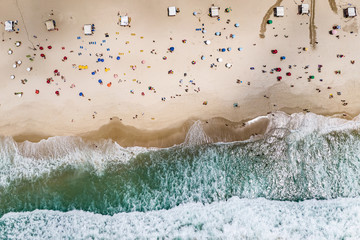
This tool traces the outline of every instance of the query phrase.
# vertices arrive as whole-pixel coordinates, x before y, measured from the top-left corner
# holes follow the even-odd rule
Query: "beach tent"
[[[344,10],[345,13],[345,17],[353,17],[357,16],[356,9],[355,7],[350,7]]]
[[[172,7],[168,7],[168,16],[176,16],[176,7],[174,6],[170,6]]]
[[[129,24],[129,17],[127,16],[121,16],[120,19],[120,25],[123,26],[128,26]]]
[[[5,31],[11,32],[14,31],[14,21],[7,20],[6,22],[5,20]]]
[[[302,14],[309,14],[309,4],[301,4],[299,7],[299,13]]]
[[[284,7],[280,6],[281,7],[276,7],[275,9],[275,13],[274,11],[276,17],[283,17],[284,15]]]
[[[213,17],[218,17],[219,15],[219,9],[221,8],[213,6],[210,8],[210,16]]]
[[[50,19],[46,21],[45,24],[47,28],[48,31],[51,31],[55,29],[55,21],[51,19]]]
[[[84,27],[84,34],[87,35],[92,35],[93,31],[92,33],[92,25],[90,24],[85,24]]]

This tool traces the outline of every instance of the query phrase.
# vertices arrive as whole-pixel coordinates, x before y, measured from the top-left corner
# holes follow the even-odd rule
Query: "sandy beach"
[[[360,114],[360,101],[358,97],[360,69],[358,37],[359,17],[345,18],[342,11],[351,5],[360,8],[358,1],[279,0],[229,1],[135,1],[39,1],[12,0],[2,2],[0,61],[0,136],[13,136],[16,141],[37,141],[52,136],[81,136],[88,139],[111,138],[123,146],[169,146],[183,142],[190,127],[199,119],[211,142],[222,141],[244,140],[265,132],[268,121],[263,117],[253,124],[245,124],[249,120],[278,111],[290,113],[302,111],[351,118]],[[298,15],[298,6],[302,3],[310,4],[310,14]],[[13,32],[4,31],[5,20],[18,21]],[[84,35],[83,24],[94,24],[95,30],[91,36]],[[285,17],[274,17],[273,7],[284,6]],[[119,26],[119,16],[131,16],[130,26]],[[219,18],[209,16],[209,8],[213,5],[220,7]],[[47,31],[45,23],[49,18],[56,21],[55,31]],[[180,10],[176,16],[169,17],[167,7],[174,6]],[[88,66],[80,71],[79,66]],[[340,26],[333,33],[334,26]]]

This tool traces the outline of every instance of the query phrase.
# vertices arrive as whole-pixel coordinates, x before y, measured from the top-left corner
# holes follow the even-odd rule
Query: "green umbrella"
[[[314,79],[314,76],[312,75],[309,77],[312,79]]]
[[[272,24],[274,22],[272,20],[268,20],[267,22],[268,24]]]

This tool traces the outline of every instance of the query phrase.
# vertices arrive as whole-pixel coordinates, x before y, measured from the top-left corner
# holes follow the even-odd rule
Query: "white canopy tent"
[[[353,17],[357,16],[356,9],[355,7],[350,7],[346,9],[345,12],[346,17]]]
[[[45,24],[47,28],[48,31],[51,31],[55,29],[55,21],[51,19],[50,19],[46,21]]]
[[[128,26],[129,24],[129,17],[127,16],[121,16],[120,19],[120,25],[123,26]]]
[[[92,25],[90,24],[85,24],[84,27],[84,34],[87,35],[92,35]]]
[[[210,8],[210,13],[211,17],[218,17],[219,15],[219,9],[221,8],[213,6]]]
[[[280,6],[281,7],[276,7],[275,10],[275,16],[278,17],[283,17],[284,15],[284,7]]]
[[[14,31],[14,21],[7,20],[6,22],[5,20],[5,31],[11,32]]]
[[[301,4],[301,9],[300,7],[301,11],[300,9],[300,14],[309,14],[309,4]]]
[[[168,8],[168,16],[176,16],[176,7],[174,6],[172,6]]]

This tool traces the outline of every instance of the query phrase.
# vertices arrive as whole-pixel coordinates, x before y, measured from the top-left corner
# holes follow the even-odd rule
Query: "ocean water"
[[[271,120],[264,136],[243,142],[221,143],[210,143],[211,139],[203,132],[200,121],[193,124],[183,144],[166,149],[124,148],[109,140],[100,142],[88,143],[77,137],[56,137],[36,143],[16,143],[9,137],[0,138],[0,239],[132,239],[137,238],[220,239],[360,239],[360,120],[356,118],[350,121],[336,118],[325,117],[310,113],[306,114],[301,113],[290,115],[280,112],[266,116]]]

